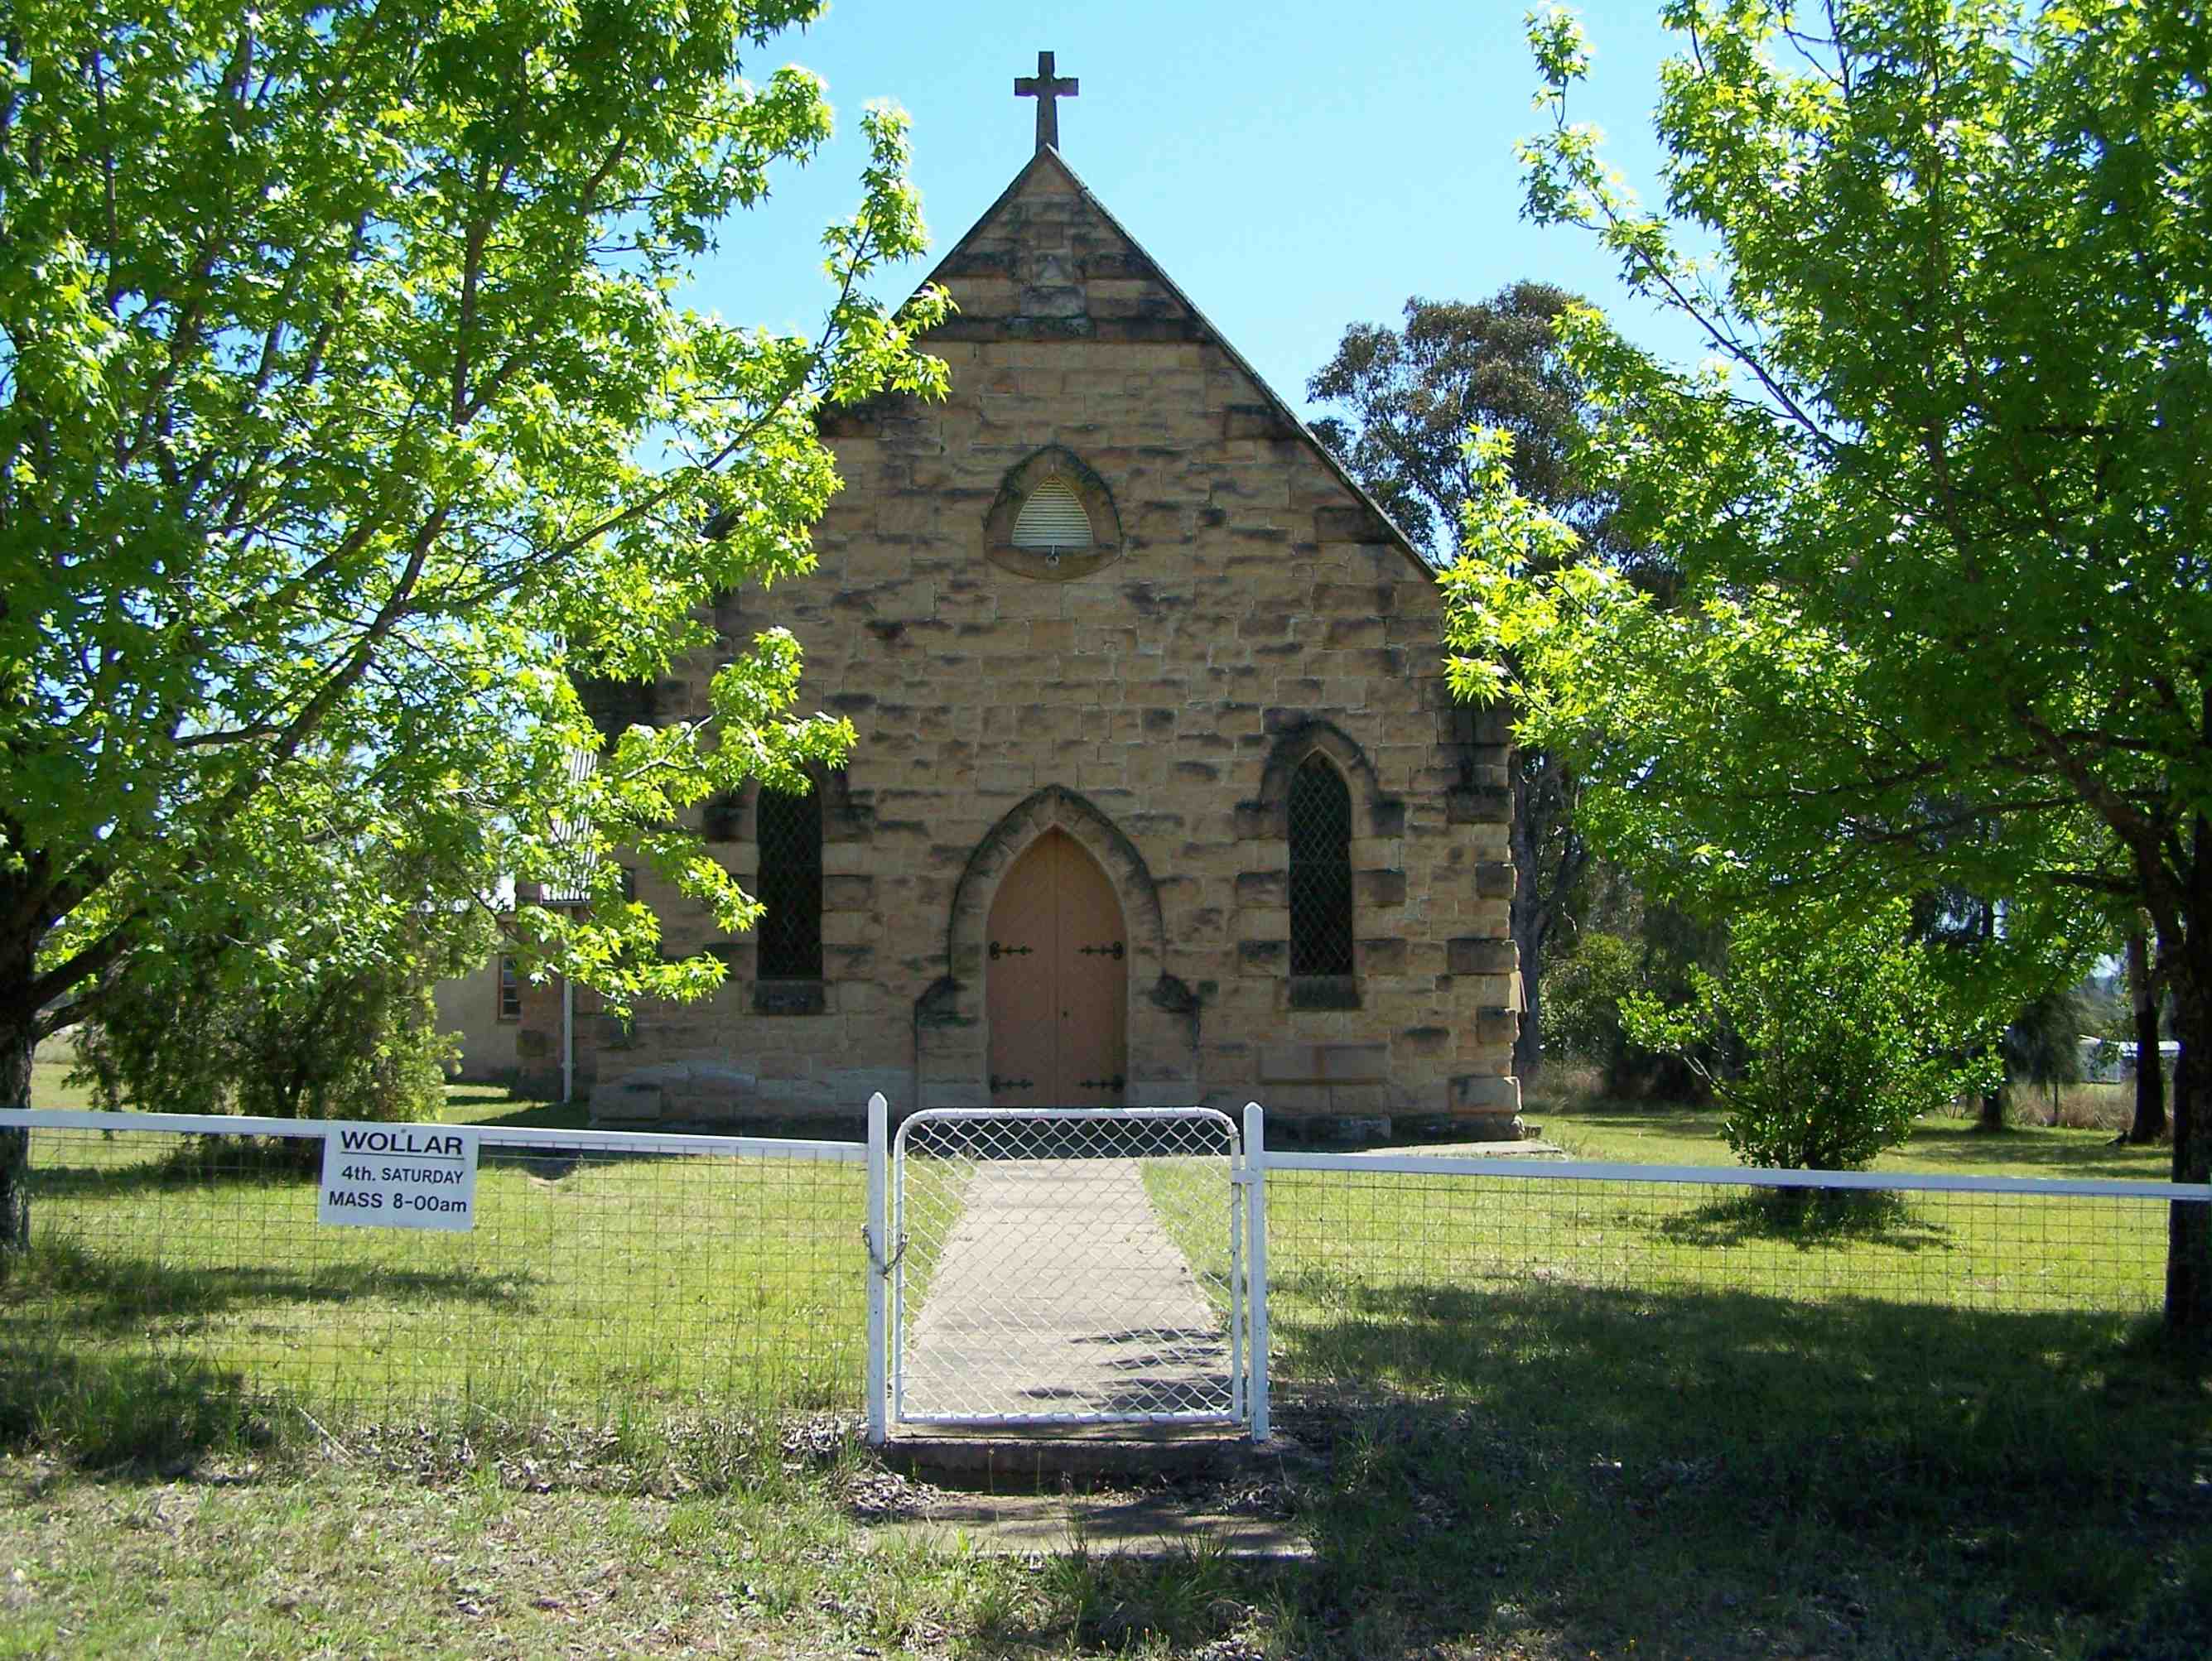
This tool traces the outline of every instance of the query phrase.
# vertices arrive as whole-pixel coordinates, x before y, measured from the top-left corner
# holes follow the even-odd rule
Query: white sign
[[[318,1222],[327,1224],[467,1231],[473,1228],[479,1137],[471,1127],[331,1124],[326,1127]]]

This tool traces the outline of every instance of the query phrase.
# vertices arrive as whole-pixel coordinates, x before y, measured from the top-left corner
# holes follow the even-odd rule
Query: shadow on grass
[[[1280,1516],[1313,1549],[1308,1561],[1243,1561],[1196,1549],[1139,1559],[1085,1545],[1036,1561],[1027,1597],[986,1606],[963,1647],[980,1655],[1115,1652],[1147,1641],[1174,1653],[1403,1658],[1442,1656],[2103,1655],[2198,1660],[2212,1650],[2212,1497],[2196,1476],[2212,1452],[2212,1397],[2203,1366],[2172,1354],[2146,1323],[2113,1315],[1989,1313],[1885,1302],[1812,1305],[1741,1293],[1619,1291],[1504,1281],[1492,1292],[1429,1282],[1384,1287],[1306,1274],[1277,1288],[1277,1419],[1291,1446],[1204,1502]]]
[[[1656,1226],[1658,1233],[1675,1244],[1722,1249],[1756,1243],[1792,1245],[1806,1252],[1841,1243],[1876,1245],[1899,1251],[1954,1250],[1952,1230],[1917,1215],[1905,1195],[1881,1191],[1791,1189],[1754,1190],[1667,1216]]]
[[[240,1373],[194,1359],[78,1354],[52,1345],[10,1345],[0,1350],[0,1446],[33,1443],[64,1450],[75,1463],[96,1470],[131,1466],[164,1470],[189,1464],[203,1454],[266,1445],[272,1433],[266,1412]]]
[[[1310,1561],[1248,1564],[1202,1550],[1152,1562],[1079,1551],[1042,1560],[987,1612],[895,1579],[884,1596],[915,1597],[916,1621],[969,1622],[961,1648],[981,1654],[1132,1648],[1164,1638],[1179,1652],[1391,1658],[1448,1654],[1944,1655],[2072,1653],[2199,1658],[2212,1649],[2212,1495],[2197,1476],[2212,1457],[2212,1391],[2203,1361],[2172,1353],[2148,1323],[2114,1315],[1989,1312],[1880,1301],[1807,1304],[1745,1293],[1363,1282],[1307,1275],[1278,1288],[1278,1421],[1304,1449],[1214,1504],[1283,1509],[1315,1549]],[[112,1360],[0,1343],[0,1437],[58,1439],[88,1465],[172,1458],[265,1435],[245,1379],[204,1365]],[[772,1484],[793,1455],[772,1434],[719,1454],[721,1483]],[[671,1434],[642,1404],[583,1403],[648,1452]],[[580,1448],[574,1464],[625,1457]]]
[[[1596,1126],[1656,1136],[1709,1137],[1724,1158],[1729,1156],[1721,1136],[1725,1111],[1710,1104],[1674,1104],[1600,1096],[1530,1101],[1524,1110],[1534,1115],[1547,1112]]]
[[[508,1312],[526,1310],[538,1277],[519,1271],[424,1270],[379,1264],[332,1264],[308,1273],[266,1266],[179,1269],[144,1257],[99,1253],[72,1240],[41,1240],[12,1265],[8,1280],[0,1285],[0,1312],[11,1312],[46,1299],[63,1306],[67,1324],[110,1334],[143,1328],[147,1323],[200,1320],[269,1304],[337,1305],[366,1300],[442,1301]]]
[[[2045,1126],[2016,1126],[1993,1134],[1962,1122],[1943,1121],[1918,1125],[1904,1152],[1925,1163],[1942,1161],[1965,1167],[1998,1167],[2008,1176],[2102,1179],[2165,1181],[2172,1176],[2170,1148],[2114,1147],[2110,1132],[2054,1132]]]
[[[447,1122],[490,1128],[545,1129],[587,1132],[592,1130],[588,1110],[583,1103],[514,1102],[501,1093],[485,1092],[482,1100],[465,1100],[463,1093],[448,1090],[450,1110],[445,1117]],[[483,1111],[494,1106],[504,1106],[505,1111],[494,1113]]]
[[[33,1130],[31,1199],[34,1212],[40,1198],[120,1198],[151,1191],[227,1185],[270,1188],[292,1188],[319,1182],[322,1148],[319,1138],[187,1135],[181,1137],[161,1132],[87,1133],[71,1131],[42,1132]],[[112,1155],[120,1147],[126,1159],[97,1160],[85,1156],[91,1148]],[[118,1138],[156,1137],[158,1142],[118,1142]]]
[[[1351,1601],[1373,1629],[1345,1652],[1404,1653],[1445,1639],[1504,1640],[1525,1627],[1562,1639],[1568,1652],[1733,1653],[1863,1647],[1875,1653],[1966,1653],[2087,1636],[2082,1652],[2201,1656],[2212,1640],[2212,1494],[2195,1475],[2212,1449],[2212,1393],[2202,1361],[2174,1355],[2143,1321],[2100,1314],[1987,1312],[1869,1300],[1811,1305],[1741,1293],[1613,1290],[1523,1284],[1339,1286],[1277,1303],[1279,1419],[1322,1458],[1301,1514],[1319,1551],[1321,1602]]]

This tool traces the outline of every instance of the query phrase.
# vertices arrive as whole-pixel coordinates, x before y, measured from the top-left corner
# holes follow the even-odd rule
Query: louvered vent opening
[[[1029,549],[1090,548],[1094,543],[1088,515],[1073,488],[1062,480],[1049,480],[1037,487],[1024,502],[1013,529],[1012,542],[1015,548]]]

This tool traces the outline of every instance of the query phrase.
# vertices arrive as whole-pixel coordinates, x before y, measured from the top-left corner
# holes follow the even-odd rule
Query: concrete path
[[[1227,1318],[1206,1298],[1182,1254],[1162,1228],[1133,1159],[981,1160],[960,1197],[961,1211],[941,1249],[924,1308],[906,1311],[904,1411],[908,1416],[957,1414],[1016,1419],[1063,1413],[1230,1412],[1231,1404]],[[1194,1215],[1228,1235],[1228,1184],[1218,1161],[1184,1167]],[[908,1235],[931,1214],[928,1169],[919,1161],[908,1167]]]

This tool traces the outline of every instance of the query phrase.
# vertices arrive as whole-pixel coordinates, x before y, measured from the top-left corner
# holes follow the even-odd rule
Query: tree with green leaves
[[[1726,1109],[1723,1134],[1741,1161],[1760,1167],[1858,1169],[1907,1139],[1916,1118],[1941,1109],[1963,1091],[1997,1088],[2003,1076],[1994,1044],[2003,1019],[1985,1015],[1943,972],[1942,950],[1908,938],[1909,904],[1900,900],[1859,915],[1841,906],[1811,903],[1741,915],[1732,932],[1724,973],[1691,968],[1692,997],[1672,1006],[1645,992],[1631,993],[1620,1005],[1624,1026],[1637,1044],[1680,1056],[1706,1081]],[[1736,1064],[1717,1065],[1711,1058],[1724,1051]]]
[[[108,1110],[137,1106],[173,1112],[343,1119],[421,1119],[438,1117],[453,1037],[437,1029],[434,985],[482,966],[497,932],[492,907],[465,895],[476,869],[469,849],[442,850],[380,816],[380,803],[314,787],[303,770],[291,780],[289,809],[278,815],[258,801],[238,834],[266,844],[232,872],[226,918],[212,908],[196,912],[188,932],[161,918],[102,979],[95,996],[78,1000],[78,1074]],[[333,891],[347,893],[349,904],[329,905]]]
[[[826,232],[827,320],[815,339],[747,331],[676,305],[672,292],[782,164],[805,160],[830,130],[823,86],[798,69],[748,82],[740,63],[820,0],[293,0],[175,8],[143,0],[21,0],[0,18],[0,1100],[22,1101],[34,1040],[128,983],[131,959],[162,940],[219,938],[257,891],[374,819],[398,859],[439,850],[482,891],[497,872],[585,894],[580,909],[522,908],[517,944],[613,997],[701,995],[720,976],[713,958],[661,962],[651,912],[624,900],[618,845],[735,929],[757,910],[679,821],[681,810],[754,774],[792,783],[851,742],[843,722],[793,717],[797,648],[778,631],[714,675],[708,720],[623,733],[602,752],[574,688],[577,676],[647,679],[709,639],[714,595],[807,567],[810,529],[836,484],[815,411],[887,389],[939,392],[944,372],[913,340],[944,308],[934,294],[894,317],[866,294],[871,274],[924,246],[899,114],[875,109],[858,211]],[[326,911],[378,905],[377,865],[330,858]],[[0,1157],[0,1237],[21,1235],[21,1194]]]
[[[2212,145],[2204,78],[2212,28],[2202,8],[2095,0],[1845,0],[1802,10],[1774,0],[1668,0],[1664,16],[1684,45],[1662,72],[1662,212],[1638,205],[1568,109],[1590,54],[1578,25],[1556,12],[1531,24],[1552,126],[1525,147],[1533,217],[1588,227],[1619,257],[1626,281],[1701,329],[1711,357],[1686,373],[1635,349],[1587,311],[1563,318],[1563,346],[1590,386],[1595,415],[1582,463],[1613,496],[1624,535],[1649,543],[1672,567],[1679,592],[1664,608],[1601,560],[1578,556],[1574,528],[1513,488],[1504,439],[1482,444],[1464,561],[1451,576],[1461,693],[1517,701],[1524,740],[1565,754],[1583,775],[1582,823],[1599,846],[1713,901],[1771,906],[1780,894],[1909,896],[1950,882],[2022,913],[2081,912],[2077,935],[2148,913],[2186,1054],[2212,1054],[2212,470],[2206,466],[2212,370]],[[2166,1311],[2174,1330],[2212,1335],[2212,1207],[2182,1203],[2172,1210]],[[2173,1175],[2193,1184],[2212,1177],[2212,1068],[2193,1067],[2175,1093]]]
[[[1680,1003],[1691,997],[1692,967],[1717,973],[1726,962],[1728,932],[1725,920],[1696,914],[1638,886],[1620,868],[1594,856],[1587,897],[1571,934],[1548,958],[1542,999],[1547,1051],[1554,1044],[1600,1070],[1600,1088],[1608,1097],[1682,1104],[1699,1102],[1711,1095],[1705,1079],[1682,1056],[1644,1048],[1628,1036],[1620,1014],[1620,1002],[1631,993],[1646,993],[1666,1003]],[[1698,1058],[1709,1064],[1729,1060],[1723,1048]]]
[[[1516,488],[1601,542],[1606,531],[1605,505],[1585,489],[1572,458],[1584,400],[1579,378],[1561,349],[1553,325],[1580,298],[1552,284],[1522,280],[1475,304],[1407,299],[1401,330],[1364,322],[1348,326],[1331,361],[1309,379],[1308,397],[1347,412],[1316,420],[1313,431],[1438,567],[1456,558],[1463,511],[1476,473],[1466,441],[1471,426],[1487,427],[1512,434],[1511,474]],[[1513,1056],[1516,1074],[1532,1077],[1542,1061],[1541,989],[1549,941],[1566,922],[1589,864],[1589,848],[1575,825],[1575,779],[1549,752],[1524,749],[1516,755],[1510,830],[1516,882],[1509,914],[1527,1002]]]
[[[1990,1015],[2002,1069],[1980,1098],[1979,1129],[1993,1132],[2006,1130],[2014,1084],[2023,1082],[2051,1086],[2079,1079],[2078,1035],[2085,1009],[2071,988],[2112,943],[2093,912],[2076,902],[2051,906],[2008,905],[1946,882],[1913,896],[1911,937],[1942,952],[1955,977],[1978,985]]]
[[[1477,476],[1466,444],[1469,427],[1479,425],[1510,433],[1516,439],[1511,469],[1517,488],[1587,530],[1601,525],[1601,505],[1586,499],[1573,460],[1573,438],[1583,419],[1583,390],[1556,336],[1555,323],[1583,298],[1552,284],[1524,279],[1481,302],[1407,300],[1402,328],[1359,322],[1347,327],[1331,361],[1308,379],[1308,397],[1346,411],[1315,421],[1312,430],[1434,563],[1446,567],[1458,551],[1462,512]]]

